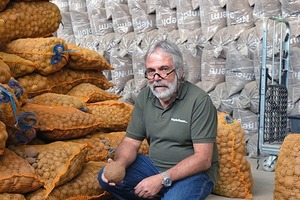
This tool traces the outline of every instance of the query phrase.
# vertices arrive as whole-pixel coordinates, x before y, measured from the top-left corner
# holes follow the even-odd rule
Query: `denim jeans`
[[[101,177],[104,168],[101,169],[98,175],[98,180],[102,188],[107,191],[111,194],[118,200],[145,200],[139,197],[134,194],[134,187],[142,180],[147,177],[160,173],[160,171],[156,168],[152,162],[146,155],[138,154],[137,158],[133,164],[129,166],[126,170],[126,175],[124,178],[123,182],[115,186],[111,186],[106,183],[102,181]],[[156,198],[151,200],[204,200],[212,192],[214,185],[208,175],[204,173],[198,173],[198,174],[188,177],[179,181],[174,182],[171,187],[167,188],[163,188],[160,192],[161,198]]]

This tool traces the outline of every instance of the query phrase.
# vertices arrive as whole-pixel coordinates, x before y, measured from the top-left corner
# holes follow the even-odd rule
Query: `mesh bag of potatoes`
[[[113,197],[102,189],[97,179],[99,171],[106,163],[104,162],[91,162],[85,163],[82,167],[82,172],[77,176],[68,182],[64,184],[53,189],[51,193],[45,196],[46,191],[42,189],[36,191],[27,195],[25,199],[36,200],[64,200],[71,199],[75,200],[82,199],[99,199],[103,200],[108,199]]]
[[[60,106],[73,107],[85,112],[87,112],[87,110],[86,103],[81,99],[77,97],[63,94],[51,93],[44,93],[27,100],[28,102],[42,105],[53,106]]]
[[[6,193],[1,193],[0,195],[0,199],[7,200],[26,200],[25,196],[22,194]]]
[[[69,59],[67,65],[65,66],[72,69],[87,70],[100,70],[98,71],[107,70],[112,70],[113,68],[108,62],[103,55],[102,55],[96,51],[82,47],[80,47],[74,44],[68,43],[67,46],[70,51],[69,54]]]
[[[275,186],[273,194],[274,194],[274,200],[296,200],[300,199],[300,141],[300,134],[288,134],[285,138],[281,147],[278,155],[278,159],[275,168]]]
[[[45,38],[23,38],[14,40],[6,44],[3,48],[4,53],[14,54],[31,61],[37,66],[36,71],[43,75],[48,75],[53,73],[59,70],[66,65],[69,57],[69,53],[66,53],[67,48],[67,44],[63,39],[55,37],[49,37]]]
[[[223,196],[234,198],[243,198],[252,199],[253,181],[250,165],[246,157],[246,145],[244,135],[244,131],[242,127],[240,122],[232,119],[228,114],[222,113],[218,113],[218,122],[217,143],[219,154],[219,177],[216,183],[213,193]]]
[[[23,87],[25,89],[28,96],[30,98],[43,93],[48,92],[56,93],[65,94],[69,91],[74,87],[82,83],[90,83],[96,85],[102,89],[106,90],[114,86],[112,83],[108,81],[101,71],[92,71],[74,70],[62,68],[61,70],[52,74],[45,76],[41,75],[38,73],[33,73],[16,79]]]
[[[103,125],[101,130],[118,131],[122,131],[126,129],[130,120],[131,116],[131,113],[133,109],[133,106],[127,103],[118,101],[116,100],[106,100],[108,101],[104,101],[93,103],[87,103],[88,113],[89,113],[95,116],[99,121],[103,122]]]
[[[27,103],[19,109],[24,112],[31,112],[36,114],[38,123],[35,127],[38,135],[46,139],[54,141],[55,140],[59,140],[72,139],[82,137],[96,130],[101,127],[103,123],[97,119],[97,116],[92,115],[88,113],[83,112],[76,108],[63,106],[49,106],[30,103]]]
[[[31,73],[36,69],[38,68],[38,65],[35,63],[29,60],[23,58],[17,55],[13,54],[9,54],[4,52],[0,52],[0,58],[2,58],[2,61],[6,63],[9,67],[11,72],[11,76],[15,78],[17,78]]]
[[[89,135],[88,135],[84,138],[75,139],[69,141],[79,143],[85,143],[89,144],[88,147],[88,152],[86,158],[87,162],[90,161],[107,161],[108,158],[113,157],[113,154],[115,149],[121,141],[125,135],[125,132],[113,132],[107,133],[99,132],[95,132]],[[148,153],[149,146],[146,140],[144,140],[139,150],[139,153],[147,155]]]
[[[4,10],[9,2],[11,1],[9,0],[2,0],[0,3],[0,12]]]
[[[101,139],[101,140],[107,147],[108,150],[109,148],[109,157],[114,157],[114,151],[122,140],[125,135],[125,131],[121,131],[121,132],[100,133],[96,135]],[[148,155],[149,146],[147,140],[144,140],[141,145],[138,151],[140,153],[146,155]]]
[[[26,92],[17,80],[13,78],[11,78],[7,84],[13,91],[14,95],[15,95],[20,105],[21,106],[25,104],[27,100],[28,99],[27,94]]]
[[[6,146],[6,142],[8,138],[8,134],[6,130],[6,127],[4,123],[0,121],[0,157],[4,152],[4,150]]]
[[[9,149],[5,149],[4,154],[0,156],[0,193],[16,193],[23,194],[37,190],[44,185],[44,183],[37,173],[35,169],[23,158],[19,156],[15,153]]]
[[[117,100],[122,97],[118,95],[113,93],[108,92],[100,88],[95,85],[88,83],[81,83],[70,90],[67,94],[73,96],[77,97],[83,100],[84,102],[91,103],[108,100]]]
[[[57,141],[52,143],[41,145],[31,145],[13,146],[9,148],[22,157],[30,163],[35,169],[44,182],[45,195],[48,195],[56,186],[62,185],[66,183],[75,177],[82,172],[82,168],[85,161],[85,157],[87,152],[87,144],[80,144],[76,143],[68,142]]]
[[[2,58],[0,56],[0,83],[4,84],[8,83],[8,82],[12,76],[11,71],[8,65],[4,62]]]
[[[14,91],[8,85],[4,84],[0,84],[0,121],[2,121],[6,126],[13,127],[16,125],[17,125],[17,118],[18,118],[17,114],[19,111],[20,106],[19,102],[14,94]]]
[[[57,5],[53,3],[45,1],[33,2],[19,2],[11,1],[10,5],[6,7],[4,11],[0,12],[0,39],[0,49],[2,49],[4,45],[13,40],[21,38],[32,38],[43,37],[48,36],[55,32],[58,28],[62,18],[60,11]]]

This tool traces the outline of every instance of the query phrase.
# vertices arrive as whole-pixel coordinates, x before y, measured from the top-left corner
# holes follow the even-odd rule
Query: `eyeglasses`
[[[166,70],[162,70],[158,73],[154,71],[150,71],[146,70],[145,73],[145,78],[149,80],[153,80],[155,77],[155,75],[157,75],[161,78],[165,78],[171,74],[171,73],[175,71],[175,69],[172,70],[168,72]]]

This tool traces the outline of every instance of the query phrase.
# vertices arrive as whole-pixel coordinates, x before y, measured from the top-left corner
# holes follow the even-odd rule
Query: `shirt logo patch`
[[[171,118],[171,121],[183,123],[187,123],[187,121],[180,119]]]

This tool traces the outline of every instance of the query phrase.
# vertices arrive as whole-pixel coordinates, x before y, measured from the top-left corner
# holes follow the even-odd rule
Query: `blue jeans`
[[[123,182],[115,186],[111,186],[108,184],[102,181],[101,177],[104,168],[101,169],[98,175],[98,180],[102,188],[107,191],[111,194],[118,200],[143,200],[144,198],[137,197],[134,193],[134,187],[142,180],[147,177],[160,173],[160,171],[156,168],[152,162],[146,155],[138,154],[137,158],[133,164],[129,166],[126,170],[126,175],[124,178]],[[198,174],[188,177],[179,181],[174,182],[171,187],[167,188],[163,188],[160,192],[161,198],[156,198],[151,200],[204,200],[212,192],[214,185],[212,181],[207,174],[203,173],[198,173]]]

